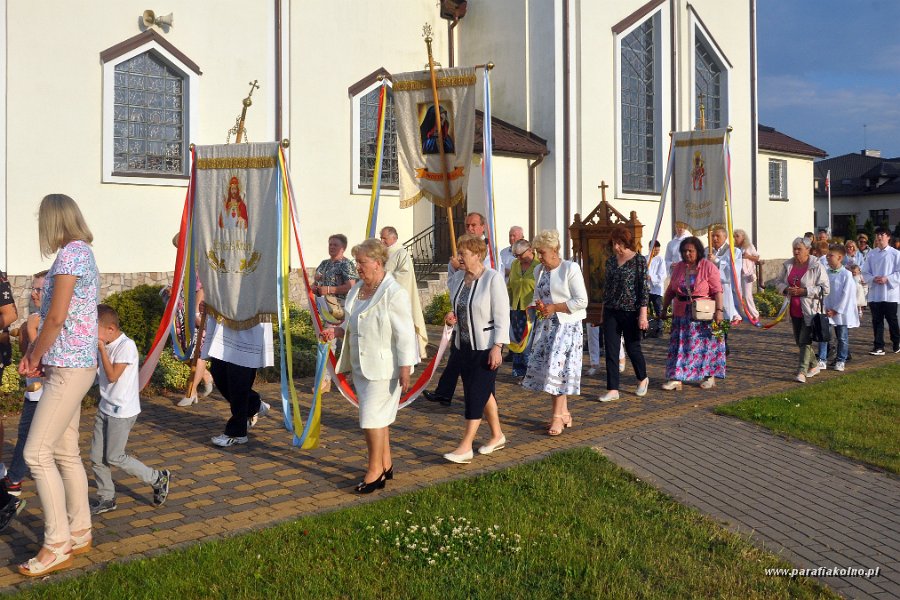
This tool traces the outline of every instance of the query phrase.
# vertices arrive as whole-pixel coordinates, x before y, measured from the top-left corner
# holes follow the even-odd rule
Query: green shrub
[[[151,378],[151,385],[175,392],[182,392],[186,389],[190,373],[190,368],[188,363],[179,361],[169,350],[164,350],[161,355],[157,366]]]
[[[769,286],[765,290],[754,293],[754,301],[761,317],[775,317],[783,304],[785,296],[779,293],[773,286]]]
[[[112,294],[106,298],[103,302],[118,311],[121,330],[129,337],[134,340],[141,355],[146,355],[149,350],[160,323],[165,307],[159,293],[163,286],[140,285],[132,289]]]
[[[424,316],[426,323],[433,325],[443,325],[445,316],[452,310],[448,291],[434,296],[424,311]]]
[[[312,323],[312,314],[295,303],[290,303],[289,308],[292,367],[294,377],[304,377],[313,375],[315,371],[317,346],[315,332]],[[259,376],[266,381],[279,381],[281,374],[281,346],[278,335],[279,331],[277,321],[273,324],[274,342],[274,357],[275,367],[260,369]]]

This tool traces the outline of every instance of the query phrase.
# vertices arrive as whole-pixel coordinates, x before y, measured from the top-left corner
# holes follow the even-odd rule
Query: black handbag
[[[832,337],[831,332],[831,327],[828,316],[822,312],[818,312],[813,315],[811,326],[811,337],[813,342],[824,343],[831,342]],[[822,303],[820,299],[820,310],[823,309]]]

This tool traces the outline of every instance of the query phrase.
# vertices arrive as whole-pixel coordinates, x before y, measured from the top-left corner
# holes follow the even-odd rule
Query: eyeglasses
[[[517,259],[522,257],[529,252],[530,252],[530,249],[523,252],[514,254],[514,257],[517,258]]]
[[[32,287],[31,290],[33,292],[41,293],[43,290],[43,288],[37,287]]]

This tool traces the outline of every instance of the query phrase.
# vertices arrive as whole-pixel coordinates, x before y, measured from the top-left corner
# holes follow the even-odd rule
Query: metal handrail
[[[434,234],[435,226],[433,225],[420,232],[402,244],[413,260],[415,274],[417,281],[421,282],[434,273],[439,271],[447,265],[440,263],[436,263],[434,259]]]

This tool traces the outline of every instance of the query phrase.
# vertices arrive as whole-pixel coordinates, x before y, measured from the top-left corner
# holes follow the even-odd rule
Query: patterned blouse
[[[316,270],[316,278],[318,286],[339,286],[344,284],[351,280],[359,280],[359,275],[352,261],[343,257],[340,261],[334,261],[327,259],[322,261]],[[338,298],[344,299],[347,294],[338,294]]]
[[[603,298],[604,308],[627,311],[635,311],[648,305],[649,289],[647,278],[647,265],[645,257],[635,252],[635,256],[619,266],[615,254],[609,257],[606,264],[605,280],[603,286]]]
[[[69,243],[58,251],[57,256],[46,277],[40,314],[42,328],[50,306],[55,285],[55,275],[73,275],[77,278],[70,303],[67,316],[59,335],[43,358],[43,365],[73,368],[89,368],[97,366],[98,321],[97,308],[99,300],[99,274],[92,251],[89,245],[83,241],[76,240]]]

